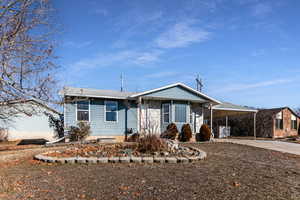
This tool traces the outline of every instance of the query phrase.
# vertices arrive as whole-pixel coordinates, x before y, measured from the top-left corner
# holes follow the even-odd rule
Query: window
[[[118,121],[117,120],[118,101],[117,103],[117,101],[105,101],[105,121],[114,122]]]
[[[162,114],[163,122],[165,123],[169,123],[170,121],[170,104],[163,104],[162,107]]]
[[[283,129],[283,120],[281,119],[276,119],[276,129]]]
[[[276,115],[275,124],[276,129],[283,129],[283,125],[282,112],[281,112]]]
[[[89,121],[89,101],[77,101],[77,121]]]
[[[291,120],[291,127],[293,130],[297,130],[298,126],[297,128],[297,120]]]
[[[291,117],[291,129],[296,130],[298,129],[297,124],[297,119],[293,114]]]
[[[175,104],[175,122],[184,123],[186,122],[187,118],[186,104]]]

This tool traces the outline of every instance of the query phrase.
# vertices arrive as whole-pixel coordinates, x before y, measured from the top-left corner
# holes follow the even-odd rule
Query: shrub
[[[190,140],[192,136],[192,132],[191,128],[189,124],[184,124],[182,127],[180,136],[179,137],[179,141],[183,142],[187,142],[190,141]]]
[[[141,136],[137,133],[135,133],[133,134],[127,138],[126,142],[138,142],[140,137]]]
[[[56,137],[59,138],[64,137],[64,119],[63,115],[58,115],[60,116],[56,117],[51,113],[45,112],[44,114],[49,117],[48,118],[49,125],[52,129],[53,127],[56,134]]]
[[[4,142],[8,140],[8,137],[7,130],[3,128],[0,128],[0,142]]]
[[[178,130],[176,124],[174,123],[172,123],[167,126],[167,130],[165,131],[161,134],[161,138],[172,139],[170,140],[175,140],[178,134]]]
[[[88,123],[84,122],[80,122],[76,125],[78,126],[71,126],[70,129],[69,135],[70,141],[81,141],[87,137],[90,133],[90,125]]]
[[[162,139],[157,136],[158,135],[152,134],[148,134],[138,140],[138,151],[144,153],[150,153],[162,151],[167,151],[167,143]]]
[[[209,141],[211,137],[211,131],[209,127],[205,124],[203,125],[202,125],[200,129],[200,133],[196,134],[196,140],[199,141]]]

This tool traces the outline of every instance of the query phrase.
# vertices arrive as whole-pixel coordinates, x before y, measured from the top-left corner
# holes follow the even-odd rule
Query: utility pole
[[[202,80],[199,75],[198,73],[196,80],[196,83],[197,91],[202,92],[203,84]]]

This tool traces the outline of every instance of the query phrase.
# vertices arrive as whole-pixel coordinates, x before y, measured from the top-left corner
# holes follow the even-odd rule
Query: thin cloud
[[[109,12],[105,9],[101,8],[98,8],[94,10],[91,12],[98,15],[107,16]]]
[[[156,45],[160,48],[173,48],[186,47],[194,43],[204,42],[210,38],[211,33],[199,28],[193,27],[191,23],[187,22],[182,22],[176,24],[166,31],[161,34],[155,41]]]
[[[147,52],[141,51],[135,51],[127,50],[125,51],[121,51],[112,53],[102,54],[102,53],[90,58],[88,58],[82,59],[70,65],[71,66],[75,69],[78,70],[85,69],[89,69],[101,67],[118,66],[126,66],[130,65],[141,66],[148,64],[153,63],[158,61],[160,56],[163,53],[160,51],[151,51]]]
[[[271,13],[273,10],[272,6],[268,4],[264,3],[259,3],[255,5],[252,10],[252,15],[258,17],[263,17]]]
[[[257,88],[261,88],[270,86],[282,84],[287,83],[293,82],[293,80],[289,79],[278,79],[276,80],[264,81],[262,82],[246,84],[241,84],[231,85],[226,87],[226,86],[222,88],[222,92],[226,92],[241,91],[251,89]]]
[[[266,55],[266,50],[264,49],[257,49],[259,50],[254,50],[256,51],[252,52],[251,56],[256,57],[262,56]]]
[[[175,76],[179,74],[178,72],[170,72],[166,71],[168,72],[164,71],[166,72],[159,72],[151,74],[146,75],[145,78],[162,78],[171,77]]]
[[[73,48],[79,48],[77,49],[82,48],[89,46],[93,43],[92,41],[78,42],[70,41],[68,41],[64,43],[65,48],[66,47]]]

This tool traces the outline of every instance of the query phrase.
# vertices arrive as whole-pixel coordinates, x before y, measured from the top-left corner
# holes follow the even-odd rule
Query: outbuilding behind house
[[[1,120],[0,122],[0,126],[2,130],[2,134],[6,134],[7,140],[12,141],[28,139],[43,139],[48,141],[52,141],[56,139],[56,134],[53,128],[49,127],[49,117],[45,113],[51,114],[58,118],[60,114],[59,112],[38,101],[38,100],[31,99],[31,100],[22,101],[14,102],[20,106],[27,109],[33,112],[27,112],[33,114],[20,114],[9,121],[5,121]]]

